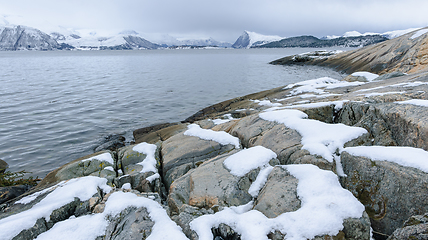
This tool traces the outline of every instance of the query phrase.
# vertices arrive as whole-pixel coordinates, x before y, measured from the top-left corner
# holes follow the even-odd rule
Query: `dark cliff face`
[[[298,47],[307,47],[311,48],[328,47],[340,46],[347,47],[356,47],[365,46],[377,43],[388,40],[387,38],[380,35],[373,35],[369,36],[349,37],[342,37],[334,39],[329,40],[325,40],[319,39],[313,36],[303,36],[287,38],[282,40],[258,46],[256,48],[275,48]]]
[[[249,34],[245,31],[236,41],[232,46],[234,48],[246,48],[248,47],[250,43],[250,39]]]
[[[11,51],[28,49],[26,50],[51,50],[60,48],[60,45],[50,36],[37,29],[21,26],[14,27],[7,27],[0,30],[0,50],[7,50]]]

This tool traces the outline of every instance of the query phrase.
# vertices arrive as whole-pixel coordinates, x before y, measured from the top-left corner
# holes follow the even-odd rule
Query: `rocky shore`
[[[427,239],[428,233],[428,113],[428,71],[418,65],[417,70],[396,71],[401,69],[391,65],[378,71],[356,72],[341,80],[322,78],[305,81],[233,99],[205,108],[182,122],[161,124],[134,131],[135,144],[95,153],[73,161],[48,174],[37,186],[24,194],[0,205],[0,239],[216,239],[372,239]],[[424,34],[412,40],[425,47],[428,37]],[[391,42],[387,41],[377,45],[377,49]],[[358,51],[367,51],[371,46]]]

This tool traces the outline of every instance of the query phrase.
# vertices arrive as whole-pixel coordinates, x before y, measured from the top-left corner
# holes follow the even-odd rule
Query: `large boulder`
[[[0,159],[0,174],[5,172],[5,171],[9,166],[6,162]]]
[[[165,184],[169,187],[172,182],[184,174],[189,170],[196,167],[205,161],[213,157],[229,152],[235,148],[235,146],[230,144],[226,145],[223,145],[217,142],[208,140],[204,140],[197,137],[184,135],[183,133],[180,133],[171,137],[164,142],[163,141],[161,153],[163,159],[162,166],[162,170]]]
[[[425,215],[418,215],[410,217],[403,225],[403,227],[396,230],[393,233],[388,239],[389,240],[411,239],[415,239],[422,240],[428,239],[428,214],[423,214]]]
[[[375,145],[390,146],[408,146],[420,148],[428,151],[428,112],[425,107],[407,104],[387,103],[377,103],[367,104],[359,102],[350,102],[345,104],[337,120],[337,121],[348,125],[360,127],[367,129],[372,140],[371,144]]]
[[[284,213],[295,212],[301,208],[301,201],[298,196],[297,191],[299,180],[290,174],[287,170],[280,166],[276,166],[270,173],[264,186],[261,190],[254,204],[253,209],[260,211],[268,218],[275,218]],[[370,223],[368,215],[365,212],[361,218],[348,218],[344,219],[343,224],[344,228],[335,236],[329,236],[327,235],[315,237],[315,239],[344,239],[353,240],[370,239]],[[284,235],[283,235],[277,231],[270,234],[273,239],[284,239]]]
[[[270,149],[277,154],[277,157],[281,164],[312,164],[317,166],[322,169],[335,171],[336,167],[334,163],[330,162],[319,156],[312,155],[306,150],[302,149],[301,138],[300,134],[296,130],[288,128],[283,124],[276,123],[271,121],[262,120],[257,114],[243,118],[233,125],[230,131],[232,135],[239,137],[243,145],[247,147],[262,146]],[[322,108],[304,109],[307,114],[315,119],[320,118],[329,120],[333,118],[328,116],[330,112],[332,112],[333,107],[320,107]]]
[[[401,166],[395,163],[384,161],[375,161],[365,157],[353,156],[345,151],[341,155],[341,160],[346,177],[341,179],[342,186],[350,191],[365,205],[366,211],[370,217],[372,224],[373,230],[382,234],[391,235],[395,229],[400,228],[409,216],[422,214],[428,211],[428,200],[426,197],[428,194],[428,174],[415,168]]]
[[[152,221],[146,208],[142,207],[138,208],[132,207],[128,207],[120,213],[117,217],[113,218],[111,217],[109,224],[106,230],[106,234],[103,240],[119,240],[146,239],[150,236],[154,222]]]
[[[38,189],[41,189],[45,187],[64,180],[86,176],[96,176],[106,178],[111,184],[116,176],[116,159],[113,153],[109,151],[103,151],[82,157],[64,165],[49,173],[37,186]]]
[[[191,170],[181,177],[172,183],[168,198],[168,204],[172,213],[179,214],[183,204],[185,204],[196,207],[209,209],[217,205],[222,206],[238,206],[248,203],[252,198],[248,193],[248,185],[244,183],[245,187],[240,188],[240,184],[241,177],[233,175],[223,166],[223,161],[232,154],[226,154],[214,158],[201,164],[198,168]]]
[[[285,212],[292,212],[297,210],[301,207],[301,202],[298,198],[297,193],[297,188],[298,180],[294,177],[289,174],[288,171],[281,167],[275,167],[269,175],[267,181],[265,185],[260,192],[255,203],[254,209],[259,211],[269,218],[274,218]]]

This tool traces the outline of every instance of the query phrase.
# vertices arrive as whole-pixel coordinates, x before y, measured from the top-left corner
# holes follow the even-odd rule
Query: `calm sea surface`
[[[328,76],[340,78],[340,74],[328,69],[317,67],[290,67],[269,65],[268,62],[288,55],[311,51],[315,49],[293,48],[295,49],[245,49],[163,50],[119,51],[63,51],[41,52],[0,52],[0,157],[10,165],[10,171],[26,170],[32,172],[33,176],[43,177],[52,170],[74,159],[90,154],[107,135],[116,133],[125,134],[127,141],[132,141],[132,130],[162,122],[174,122],[183,120],[204,107],[232,98],[293,83],[299,81]]]

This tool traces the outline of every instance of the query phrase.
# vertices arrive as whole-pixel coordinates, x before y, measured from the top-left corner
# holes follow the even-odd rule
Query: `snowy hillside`
[[[420,28],[408,28],[410,29],[398,30],[390,31],[382,33],[375,33],[371,32],[361,33],[357,31],[349,31],[345,33],[341,36],[332,35],[323,37],[321,39],[327,40],[334,39],[342,37],[354,37],[367,36],[380,35],[389,39],[392,39],[403,35],[416,30]]]
[[[118,49],[156,49],[160,47],[159,45],[150,42],[139,36],[138,32],[132,31],[124,31],[118,34],[101,34],[94,31],[77,31],[69,30],[65,34],[63,30],[60,34],[60,32],[54,32],[50,35],[60,43],[64,43],[72,46],[78,49],[85,50],[98,50],[109,49],[113,50]]]
[[[265,44],[283,39],[282,37],[269,35],[265,35],[259,34],[254,32],[244,31],[242,35],[238,38],[232,46],[234,48],[248,48]]]
[[[5,27],[0,27],[0,50],[14,51],[15,50],[48,50],[59,49],[62,47],[55,40],[48,35],[37,29],[29,27],[23,26],[13,26],[9,25]]]

